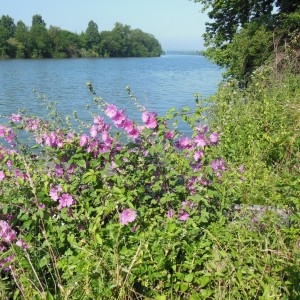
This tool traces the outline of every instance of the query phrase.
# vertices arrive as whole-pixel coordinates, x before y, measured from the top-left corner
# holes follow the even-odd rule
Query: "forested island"
[[[162,55],[162,48],[158,40],[152,34],[146,33],[139,29],[133,29],[128,25],[124,25],[117,22],[111,31],[99,31],[98,26],[93,20],[89,21],[86,30],[80,34],[68,31],[52,25],[48,28],[41,15],[37,14],[32,17],[32,25],[29,27],[21,20],[16,23],[13,18],[8,15],[3,15],[0,20],[0,58],[68,58],[91,57],[156,57]]]

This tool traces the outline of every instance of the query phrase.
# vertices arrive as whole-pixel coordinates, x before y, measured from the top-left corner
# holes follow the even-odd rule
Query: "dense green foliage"
[[[46,27],[46,24],[40,15],[33,15],[31,27],[26,26],[23,21],[19,21],[15,24],[13,19],[7,15],[3,15],[0,20],[0,58],[56,58],[79,57],[147,57],[160,56],[162,52],[161,45],[153,35],[146,33],[139,29],[131,29],[131,27],[117,22],[111,31],[105,31],[99,32],[97,24],[91,20],[88,24],[86,31],[79,34],[68,31],[55,26]]]
[[[2,277],[0,287],[1,299],[121,299],[299,299],[300,219],[299,100],[300,91],[299,78],[288,74],[277,78],[271,69],[263,69],[253,75],[252,84],[245,90],[241,90],[236,81],[230,81],[221,87],[216,95],[209,99],[215,105],[206,107],[198,96],[195,112],[186,107],[180,111],[170,110],[165,117],[159,117],[140,106],[128,87],[129,98],[142,113],[143,126],[129,120],[123,111],[97,97],[92,85],[88,83],[96,108],[89,108],[94,116],[93,125],[81,123],[81,131],[74,131],[67,120],[60,117],[51,103],[46,103],[50,109],[49,120],[42,120],[26,114],[14,114],[8,118],[9,125],[0,125],[0,136],[13,147],[1,146],[0,188],[1,214],[0,228]],[[178,116],[191,125],[192,136],[184,136],[178,131],[176,123]],[[25,130],[37,143],[28,147],[17,138]],[[102,110],[108,119],[96,115]],[[254,204],[260,206],[258,211],[252,210]],[[203,124],[208,121],[210,129]]]
[[[207,22],[206,32],[204,38],[208,49],[203,52],[207,57],[222,67],[226,68],[226,75],[233,77],[241,81],[249,81],[252,72],[263,64],[275,61],[277,69],[286,61],[297,60],[296,68],[299,72],[300,30],[300,5],[298,0],[262,0],[246,1],[242,0],[238,1],[226,0],[219,1],[215,0],[193,0],[204,5],[203,10],[209,10],[208,15],[213,21]]]

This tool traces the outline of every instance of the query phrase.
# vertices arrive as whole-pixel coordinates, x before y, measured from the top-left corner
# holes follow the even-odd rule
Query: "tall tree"
[[[14,22],[13,18],[7,15],[3,15],[0,20],[0,25],[6,29],[8,37],[13,37],[13,36],[15,32],[16,26]]]
[[[18,21],[16,27],[15,33],[15,37],[18,42],[17,49],[16,57],[19,58],[29,58],[31,55],[29,51],[30,47],[30,41],[29,30],[28,28],[23,21]]]
[[[48,30],[48,35],[50,40],[51,46],[51,52],[53,57],[59,58],[68,57],[78,57],[79,55],[80,44],[79,40],[79,36],[75,33],[70,32],[66,30],[62,30],[61,28],[54,26],[50,26]]]
[[[14,56],[14,48],[8,41],[12,38],[14,37],[15,31],[16,26],[13,19],[9,16],[7,15],[3,15],[0,20],[0,57],[4,57],[8,56],[9,57]]]
[[[100,52],[101,56],[120,57],[135,57],[160,56],[162,52],[161,46],[157,39],[153,35],[146,33],[139,29],[132,30],[129,25],[124,25],[118,22],[117,22],[111,32],[107,31],[101,32]]]
[[[126,57],[130,56],[131,51],[130,46],[131,48],[131,29],[129,25],[124,25],[118,22],[117,22],[111,32],[111,34],[117,45],[118,46],[111,50],[113,51],[112,56],[117,56]]]
[[[32,23],[31,25],[32,27],[39,26],[46,28],[46,24],[41,15],[37,14],[35,15],[33,15],[32,19]]]
[[[160,56],[162,52],[162,49],[160,44],[158,41],[153,35],[146,33],[139,29],[133,29],[131,33],[131,45],[132,55],[135,56],[141,57],[154,56]]]
[[[259,67],[261,63],[272,56],[274,52],[274,37],[281,39],[281,44],[289,37],[283,33],[296,30],[299,34],[300,22],[300,5],[299,0],[253,0],[249,1],[243,0],[194,0],[194,2],[200,2],[203,6],[203,11],[209,10],[208,15],[212,21],[206,23],[206,31],[204,35],[205,44],[208,48],[202,53],[221,66],[226,67],[228,71],[227,75],[235,77],[239,79],[247,79],[251,73],[255,68]],[[282,32],[282,28],[285,23],[284,32]]]
[[[46,24],[42,18],[41,15],[34,15],[32,18],[32,25],[30,31],[31,47],[32,47],[31,51],[33,59],[34,58],[42,58],[51,57],[51,47],[47,29]]]
[[[85,32],[86,46],[89,49],[93,49],[99,48],[100,38],[99,32],[98,29],[98,25],[92,20],[90,21],[89,22],[87,28]]]

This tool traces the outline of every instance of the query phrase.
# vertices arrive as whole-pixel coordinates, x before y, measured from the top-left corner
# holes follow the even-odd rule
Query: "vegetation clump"
[[[19,21],[15,24],[14,20],[8,15],[3,15],[0,20],[0,58],[55,58],[98,57],[153,57],[162,55],[162,49],[160,43],[153,35],[146,33],[139,29],[133,29],[128,25],[124,25],[117,22],[112,30],[99,32],[98,26],[92,19],[88,24],[86,31],[79,34],[68,31],[52,25],[48,28],[41,15],[33,15],[31,27],[26,26],[23,21]]]
[[[15,112],[0,128],[0,135],[4,141],[1,151],[0,187],[1,211],[0,231],[1,245],[1,298],[32,299],[169,299],[225,299],[242,297],[256,299],[298,299],[300,294],[298,282],[300,250],[299,243],[299,121],[295,110],[298,106],[299,86],[295,77],[289,76],[271,81],[264,73],[253,74],[253,89],[241,90],[234,81],[222,86],[217,94],[211,98],[215,105],[205,108],[199,97],[195,111],[185,108],[180,111],[170,110],[164,118],[138,104],[128,87],[130,97],[141,111],[141,122],[129,120],[125,111],[98,98],[91,83],[87,84],[102,115],[94,115],[92,125],[83,125],[81,132],[75,131],[52,111],[48,121]],[[190,125],[192,134],[188,136],[183,135],[170,122],[179,117]],[[249,213],[247,206],[255,205],[273,207],[262,214]],[[19,132],[26,131],[36,144],[29,146],[18,140]],[[284,222],[278,211],[286,211]],[[287,103],[279,103],[283,96]]]
[[[252,72],[261,66],[275,61],[276,69],[279,72],[282,66],[288,64],[293,66],[295,72],[299,72],[300,62],[300,57],[299,52],[300,46],[300,5],[298,0],[259,0],[249,1],[239,0],[235,1],[227,0],[222,1],[208,0],[194,0],[194,2],[200,2],[203,6],[203,11],[209,10],[208,15],[211,21],[206,23],[206,33],[204,34],[205,44],[208,48],[202,53],[207,57],[219,65],[226,69],[226,76],[233,77],[245,85],[250,79]]]

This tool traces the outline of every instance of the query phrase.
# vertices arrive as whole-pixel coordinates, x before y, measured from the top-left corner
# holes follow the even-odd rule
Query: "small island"
[[[20,20],[15,24],[14,19],[7,15],[3,15],[0,20],[0,59],[19,58],[72,58],[113,57],[156,57],[162,55],[162,48],[158,40],[152,34],[146,33],[139,29],[133,29],[128,25],[124,25],[117,22],[111,31],[99,31],[98,26],[93,20],[89,21],[86,30],[79,34],[62,29],[56,26],[51,26],[47,29],[46,24],[41,15],[36,14],[32,18],[32,22],[31,27],[26,26],[24,22]]]

